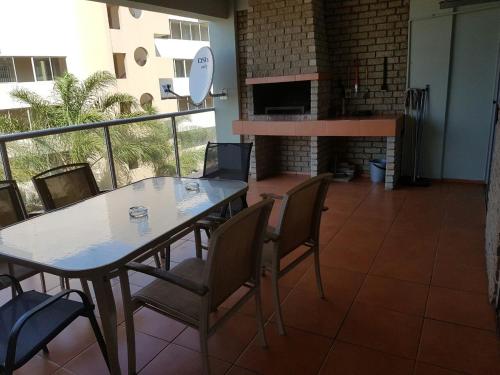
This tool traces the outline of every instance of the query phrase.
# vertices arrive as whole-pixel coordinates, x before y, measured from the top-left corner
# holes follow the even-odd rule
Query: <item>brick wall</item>
[[[339,115],[342,109],[341,86],[350,87],[354,78],[354,66],[359,62],[361,86],[369,90],[366,98],[350,99],[346,107],[348,112],[370,110],[377,114],[390,114],[403,111],[406,81],[407,47],[407,29],[409,14],[409,0],[331,0],[325,2],[326,9],[327,29],[332,70],[334,74],[331,108],[332,115]],[[367,172],[369,168],[369,159],[385,157],[386,151],[386,139],[368,138],[353,138],[336,140],[336,148],[346,150],[339,157],[356,165],[358,170]],[[389,89],[382,91],[384,60],[387,56],[388,66],[387,83]],[[347,77],[349,66],[351,75],[350,85]],[[365,74],[366,68],[368,72],[368,80]]]
[[[248,14],[247,10],[237,11],[236,13],[238,56],[238,68],[239,90],[240,109],[241,119],[246,121],[248,118],[248,108],[247,87],[245,83],[247,72],[247,62],[248,56],[247,52],[248,42]]]
[[[287,172],[291,172],[309,174],[311,169],[311,163],[310,161],[311,157],[310,153],[311,149],[311,137],[275,137],[279,138],[280,146],[280,171]]]

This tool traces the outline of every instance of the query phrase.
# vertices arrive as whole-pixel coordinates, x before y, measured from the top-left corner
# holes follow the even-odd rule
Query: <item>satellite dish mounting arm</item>
[[[174,95],[175,98],[181,98],[181,99],[185,98],[189,98],[189,96],[184,96],[180,95],[175,92],[171,90],[171,84],[166,84],[163,88],[164,92],[167,93]],[[172,97],[171,99],[173,99]]]

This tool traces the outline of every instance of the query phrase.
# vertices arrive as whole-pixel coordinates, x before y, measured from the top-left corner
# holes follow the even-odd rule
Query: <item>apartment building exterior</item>
[[[0,114],[29,117],[29,111],[9,95],[16,86],[29,89],[50,100],[54,79],[67,71],[82,79],[99,70],[106,70],[115,73],[117,80],[116,90],[133,95],[144,109],[151,105],[159,112],[172,112],[194,108],[187,99],[167,99],[160,85],[168,82],[179,95],[188,95],[188,78],[191,60],[200,46],[209,45],[208,24],[197,20],[113,5],[83,0],[3,0],[0,16]],[[205,105],[213,106],[213,102],[209,99]],[[19,14],[23,15],[22,22],[19,21]]]

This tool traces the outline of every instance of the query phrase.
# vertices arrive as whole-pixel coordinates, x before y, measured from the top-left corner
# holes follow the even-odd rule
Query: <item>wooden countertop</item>
[[[403,119],[403,115],[396,115],[392,116],[351,117],[321,120],[291,121],[249,121],[239,120],[233,121],[233,134],[240,135],[257,135],[280,136],[381,136],[390,137],[398,135]]]

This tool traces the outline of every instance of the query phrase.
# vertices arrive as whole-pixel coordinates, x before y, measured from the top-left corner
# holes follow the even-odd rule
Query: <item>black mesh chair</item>
[[[15,224],[28,218],[28,215],[19,190],[16,181],[12,180],[0,181],[0,228]],[[26,279],[39,273],[39,272],[29,268],[2,261],[0,261],[0,274],[9,274],[21,281]],[[40,273],[42,288],[45,293],[46,291],[46,285],[43,273]]]
[[[78,163],[60,166],[48,170],[34,176],[32,180],[39,194],[43,204],[46,210],[52,210],[72,204],[99,194],[100,192],[94,176],[88,163]]]
[[[77,290],[65,290],[54,296],[34,291],[23,292],[18,280],[10,275],[0,275],[0,287],[6,284],[15,285],[16,295],[0,308],[0,374],[9,375],[26,363],[41,350],[48,352],[47,344],[77,318],[81,316],[89,319],[104,358],[108,362],[105,343],[93,311],[94,307],[89,301],[85,294]],[[82,302],[78,302],[65,298],[74,292],[80,297]]]
[[[251,152],[253,143],[211,143],[209,142],[206,147],[203,174],[202,178],[236,180],[248,182]],[[195,226],[195,237],[197,256],[201,258],[202,250],[207,248],[201,244],[201,230],[204,230],[207,236],[210,237],[211,233],[218,225],[226,220],[233,215],[248,207],[246,196],[245,195],[224,206],[221,210],[198,222]]]

